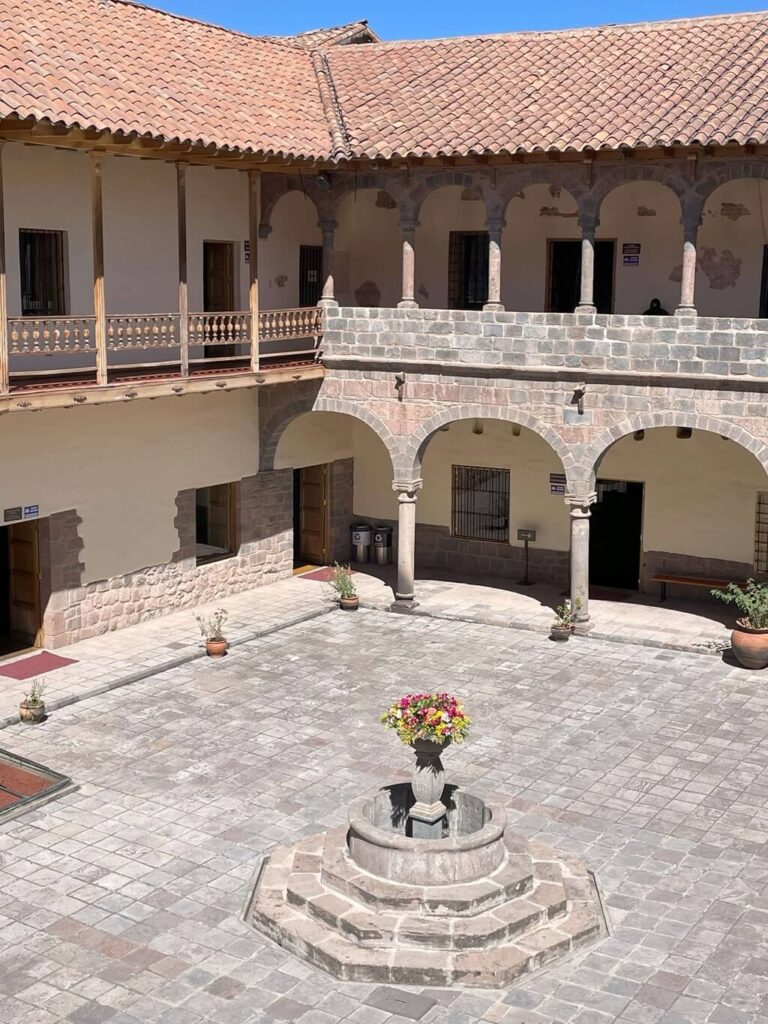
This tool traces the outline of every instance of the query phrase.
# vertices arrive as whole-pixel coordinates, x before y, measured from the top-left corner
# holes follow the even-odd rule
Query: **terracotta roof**
[[[70,126],[149,135],[171,141],[192,142],[286,156],[329,154],[330,142],[310,53],[298,45],[272,39],[251,37],[121,0],[0,0],[0,116],[32,117]]]
[[[375,158],[730,143],[768,143],[768,12],[592,29],[408,42],[335,45],[356,36],[364,22],[285,39],[255,38],[155,10],[126,0],[0,0],[0,116],[32,117],[70,126],[139,134],[292,158]]]
[[[768,13],[751,14],[580,30],[381,44],[327,50],[327,57],[352,154],[369,157],[424,156],[704,144],[768,142]]]
[[[347,25],[307,31],[288,37],[280,37],[309,48],[314,48],[332,45],[342,45],[356,43],[381,42],[379,38],[369,26],[367,20],[361,20]]]

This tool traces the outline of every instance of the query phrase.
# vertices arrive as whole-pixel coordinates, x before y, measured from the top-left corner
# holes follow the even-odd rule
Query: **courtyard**
[[[124,1024],[273,1024],[277,1022],[387,1024],[404,1021],[611,1024],[742,1024],[768,1020],[768,759],[765,681],[711,656],[581,638],[559,646],[533,631],[362,610],[355,615],[333,612],[242,643],[220,664],[201,659],[57,710],[43,727],[4,729],[1,746],[72,776],[80,790],[0,827],[0,1020],[5,1024],[101,1023]],[[448,778],[505,804],[513,829],[582,857],[597,875],[613,933],[575,958],[504,991],[412,989],[341,983],[296,959],[250,929],[243,917],[260,857],[273,846],[344,823],[348,803],[410,768],[408,753],[377,724],[379,710],[403,691],[449,689],[463,696],[475,723],[469,742],[445,756]]]

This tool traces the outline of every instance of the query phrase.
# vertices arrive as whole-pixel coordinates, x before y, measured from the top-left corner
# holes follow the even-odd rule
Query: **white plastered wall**
[[[248,208],[248,178],[244,172],[210,167],[190,167],[187,173],[188,268],[189,312],[203,312],[203,241],[231,242],[235,244],[235,294],[239,310],[248,310],[248,268],[245,262],[245,243],[249,235]]]
[[[0,480],[0,508],[38,504],[41,516],[75,508],[83,520],[78,530],[83,541],[84,584],[168,562],[180,544],[174,522],[178,490],[234,481],[258,472],[258,421],[256,392],[239,391],[231,393],[166,399],[13,415],[0,420],[0,454],[4,471]]]
[[[355,453],[355,426],[360,423],[349,416],[333,413],[313,412],[298,417],[289,424],[281,436],[275,456],[275,469],[301,468],[353,457]],[[373,445],[378,440],[371,434]],[[359,425],[365,430],[365,425]]]
[[[402,248],[402,235],[397,208],[378,204],[379,190],[366,189],[346,196],[338,205],[335,239],[337,269],[335,282],[337,298],[342,305],[375,305],[381,307],[395,307],[401,298]],[[379,298],[376,303],[370,300],[378,292]]]
[[[731,181],[715,190],[706,202],[698,237],[696,292],[696,306],[700,314],[706,316],[759,316],[759,308],[764,246],[768,245],[768,181],[742,180]]]
[[[305,245],[322,245],[322,237],[318,222],[318,213],[314,203],[299,191],[292,191],[281,197],[275,205],[271,219],[272,229],[267,239],[260,239],[259,248],[260,306],[264,309],[293,308],[299,306],[299,278],[300,246]]]
[[[673,191],[657,182],[643,181],[622,185],[608,193],[601,206],[597,239],[615,239],[614,292],[613,312],[620,314],[642,314],[650,305],[652,299],[656,297],[670,314],[679,304],[680,292],[679,276],[675,271],[681,264],[683,240],[680,203]],[[640,244],[639,265],[624,265],[622,249],[624,244]]]

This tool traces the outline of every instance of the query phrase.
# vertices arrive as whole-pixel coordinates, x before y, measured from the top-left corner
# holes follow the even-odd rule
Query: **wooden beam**
[[[249,232],[249,305],[251,320],[251,367],[255,373],[259,367],[259,295],[258,272],[259,211],[260,191],[260,173],[252,168],[248,173],[248,210]]]
[[[179,315],[180,367],[182,377],[189,377],[189,320],[187,266],[187,215],[186,192],[186,176],[187,166],[179,161],[176,165],[177,195],[178,256]]]
[[[4,197],[2,166],[3,147],[4,143],[0,140],[0,394],[7,395],[9,388],[8,320],[5,234]]]
[[[102,174],[103,153],[94,151],[90,153],[91,165],[92,229],[93,257],[93,300],[95,320],[96,366],[97,383],[102,386],[108,384],[108,371],[106,337],[106,315],[104,273],[103,187]]]

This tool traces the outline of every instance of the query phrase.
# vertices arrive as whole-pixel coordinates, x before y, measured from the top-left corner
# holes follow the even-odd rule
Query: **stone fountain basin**
[[[502,864],[506,855],[503,837],[506,826],[506,816],[503,808],[453,786],[445,786],[443,801],[448,808],[443,839],[414,838],[407,834],[409,809],[414,802],[410,783],[398,783],[381,789],[372,797],[360,799],[350,806],[349,817],[348,849],[350,858],[362,869],[378,877],[409,884],[438,886],[472,881],[488,876]]]

